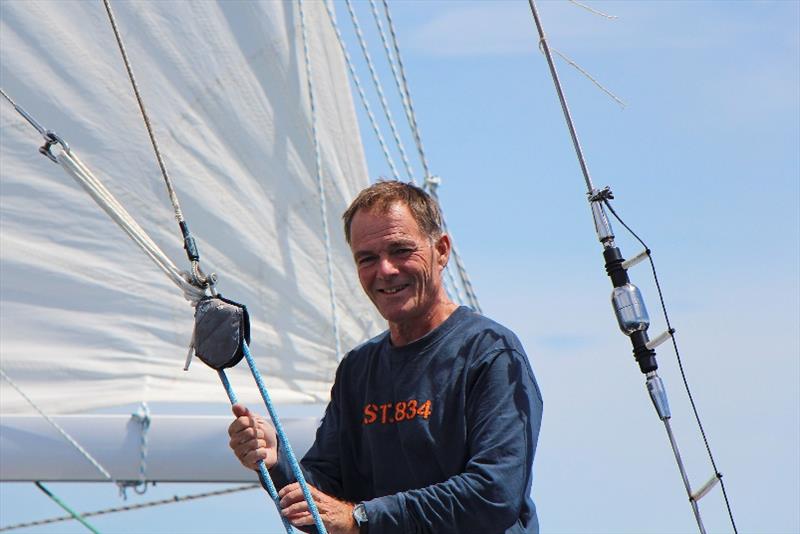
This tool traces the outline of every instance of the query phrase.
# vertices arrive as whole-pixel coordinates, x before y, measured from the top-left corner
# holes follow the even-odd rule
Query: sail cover
[[[204,270],[217,272],[222,295],[247,305],[252,319],[252,352],[275,402],[326,402],[337,363],[336,345],[298,4],[294,2],[113,2],[114,13],[185,216],[198,242]],[[142,401],[175,403],[228,402],[215,372],[195,360],[188,373],[182,370],[193,324],[193,309],[174,286],[62,169],[36,152],[42,138],[4,100],[0,104],[0,194],[0,347],[3,369],[46,413],[84,413]],[[3,89],[46,127],[60,134],[178,266],[188,267],[176,221],[102,2],[5,0],[0,5],[0,77]],[[322,2],[304,3],[311,58],[340,343],[344,350],[379,332],[383,324],[361,292],[341,229],[340,214],[368,179],[342,54]],[[229,373],[243,401],[256,402],[259,397],[244,363]],[[26,401],[3,381],[0,402],[4,415],[32,412]]]

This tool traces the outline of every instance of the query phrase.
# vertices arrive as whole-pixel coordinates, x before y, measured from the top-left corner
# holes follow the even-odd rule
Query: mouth
[[[377,289],[377,292],[386,295],[393,295],[398,293],[402,291],[410,286],[410,284],[402,284],[394,286],[380,289]]]

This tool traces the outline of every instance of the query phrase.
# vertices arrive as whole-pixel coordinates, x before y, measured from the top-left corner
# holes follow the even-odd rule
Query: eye
[[[370,255],[364,255],[366,256],[361,256],[355,260],[358,266],[365,266],[370,264],[374,262],[376,258],[376,256]]]
[[[416,249],[414,249],[410,247],[399,247],[392,250],[392,254],[396,256],[402,257],[410,255]]]

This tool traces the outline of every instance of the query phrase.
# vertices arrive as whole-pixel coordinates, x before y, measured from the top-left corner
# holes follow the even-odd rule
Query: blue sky
[[[800,436],[800,148],[800,4],[796,2],[591,2],[591,7],[619,17],[613,21],[594,15],[571,2],[541,2],[540,9],[550,45],[575,60],[628,104],[624,110],[563,61],[556,62],[596,186],[612,186],[617,210],[653,250],[690,384],[727,486],[740,532],[790,533],[800,531]],[[534,494],[544,532],[693,532],[695,527],[664,432],[653,411],[627,341],[619,332],[608,301],[610,290],[585,198],[585,189],[526,1],[420,2],[406,0],[393,7],[424,142],[433,172],[443,178],[439,195],[486,314],[515,329],[528,350],[545,398],[545,415],[535,469]],[[101,518],[95,522],[103,532],[280,532],[269,504],[258,491],[241,495]],[[673,410],[673,425],[695,487],[711,474],[671,350],[661,346],[659,360]],[[24,517],[59,515],[59,511],[34,489],[8,484],[2,487],[4,524]],[[118,504],[113,487],[54,485],[79,510]],[[642,265],[632,272],[633,281],[643,289],[656,334],[665,328],[648,269]],[[700,504],[711,532],[730,531],[718,489]],[[390,174],[365,122],[361,127],[372,177]],[[206,488],[162,485],[149,491],[147,500]],[[641,249],[613,222],[623,253],[630,257]],[[77,525],[56,525],[36,532],[81,532]],[[357,5],[362,25],[371,28],[367,3]],[[339,20],[352,44],[346,11],[339,5]]]

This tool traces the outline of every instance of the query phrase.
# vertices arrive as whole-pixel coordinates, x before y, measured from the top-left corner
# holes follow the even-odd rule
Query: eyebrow
[[[387,244],[386,248],[389,249],[401,247],[412,247],[417,248],[417,243],[412,239],[399,238]],[[358,259],[367,256],[374,255],[377,253],[371,249],[366,249],[364,250],[360,250],[353,253],[353,258]]]

